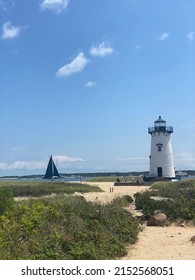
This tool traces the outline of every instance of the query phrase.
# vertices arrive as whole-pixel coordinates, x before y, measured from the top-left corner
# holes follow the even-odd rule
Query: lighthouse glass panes
[[[174,166],[172,149],[171,140],[171,133],[173,133],[173,127],[167,126],[166,125],[166,121],[164,121],[159,115],[159,117],[154,123],[154,127],[150,127],[148,128],[148,132],[151,136],[151,152],[149,157],[150,159],[150,166],[149,177],[158,177],[171,178],[175,177],[175,173]]]

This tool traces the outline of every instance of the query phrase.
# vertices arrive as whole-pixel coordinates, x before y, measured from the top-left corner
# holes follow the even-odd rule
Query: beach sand
[[[145,226],[143,231],[140,231],[139,236],[137,243],[128,247],[128,254],[121,259],[125,260],[195,260],[195,244],[190,241],[191,237],[195,235],[195,226],[186,226],[184,227],[172,225],[168,227],[153,227]],[[121,196],[127,194],[131,196],[137,192],[148,190],[149,186],[119,186],[113,187],[113,183],[89,183],[87,184],[99,186],[104,192],[100,193],[87,193],[83,195],[89,201],[94,201],[104,203],[108,203],[117,196]],[[109,192],[111,187],[114,188],[113,192]],[[133,210],[133,214],[135,214],[135,210]]]

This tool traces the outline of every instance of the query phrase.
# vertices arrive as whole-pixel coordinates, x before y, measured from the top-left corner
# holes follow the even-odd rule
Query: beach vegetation
[[[148,191],[141,193],[135,193],[135,204],[137,209],[141,210],[146,216],[153,215],[156,210],[158,210],[166,214],[167,217],[172,220],[180,219],[185,220],[193,220],[195,223],[195,179],[188,179],[177,182],[164,182],[166,181],[159,182],[155,182]]]
[[[9,181],[1,181],[0,184],[0,190],[4,189],[8,190],[12,193],[14,197],[38,197],[46,195],[57,194],[72,194],[76,192],[84,193],[89,192],[100,192],[102,191],[99,187],[95,186],[90,186],[86,184],[77,182],[77,183],[64,182],[54,181],[47,182],[41,181]]]
[[[122,197],[118,196],[119,197],[114,198],[112,202],[116,204],[117,204],[122,207],[126,207],[130,205],[129,204],[133,202],[133,198],[129,195],[123,195]]]
[[[12,191],[10,189],[6,189],[0,188],[0,215],[1,215],[10,207],[14,204],[14,200]]]
[[[82,260],[115,259],[123,256],[127,253],[125,245],[136,242],[138,234],[138,224],[134,219],[131,214],[121,207],[118,202],[114,201],[108,204],[87,202],[82,196],[70,196],[58,195],[54,197],[33,199],[17,202],[6,209],[0,217],[0,259],[5,260],[22,260],[26,259],[33,260]]]

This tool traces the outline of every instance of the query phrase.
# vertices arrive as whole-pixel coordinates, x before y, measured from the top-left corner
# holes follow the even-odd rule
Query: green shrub
[[[125,207],[129,205],[129,203],[132,203],[133,202],[133,198],[129,195],[125,195],[121,197],[116,197],[112,202],[112,203],[117,204],[122,207]]]
[[[41,199],[24,201],[17,203],[0,217],[0,259],[73,259],[77,260],[88,259],[113,259],[123,256],[126,252],[126,244],[133,243],[137,240],[138,230],[138,223],[133,219],[132,215],[123,209],[116,203],[112,203],[105,205],[89,202],[82,197],[70,196],[55,196],[57,197]]]
[[[129,195],[124,195],[123,198],[124,199],[129,203],[132,203],[133,202],[133,198]]]
[[[11,190],[4,188],[6,189],[0,189],[0,215],[2,215],[5,211],[6,210],[11,206],[14,204],[13,194],[12,194]]]
[[[186,180],[177,182],[157,182],[152,185],[151,191],[147,191],[143,193],[137,193],[135,196],[135,202],[136,208],[142,210],[145,215],[152,215],[155,210],[159,210],[163,212],[171,219],[195,220],[195,179]],[[151,199],[150,196],[160,196],[158,197],[166,198],[159,201]]]

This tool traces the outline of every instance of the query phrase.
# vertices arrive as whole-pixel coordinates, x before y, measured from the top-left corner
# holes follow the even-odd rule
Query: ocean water
[[[195,179],[195,176],[188,176],[186,177],[181,177],[181,180],[191,179],[191,178]]]
[[[3,178],[0,178],[0,181],[26,181],[43,182],[50,182],[53,180],[49,179],[44,179],[40,177],[26,177],[28,178],[20,177],[13,177],[7,178],[9,177],[5,178],[7,177]],[[58,179],[54,179],[54,182],[81,182],[80,177],[75,177],[72,176],[68,177],[63,177]],[[93,177],[82,177],[82,180],[83,182],[91,179]]]
[[[0,181],[26,181],[43,182],[50,182],[53,180],[49,179],[44,179],[41,177],[32,177],[28,176],[30,177],[8,177],[0,178]],[[78,176],[68,176],[57,179],[54,179],[54,182],[80,182],[80,177]],[[83,176],[82,178],[82,182],[88,181],[89,180],[95,177],[87,177]],[[181,177],[180,180],[185,180],[193,178],[195,179],[195,176],[188,176],[186,177]]]

